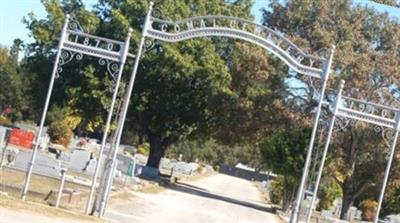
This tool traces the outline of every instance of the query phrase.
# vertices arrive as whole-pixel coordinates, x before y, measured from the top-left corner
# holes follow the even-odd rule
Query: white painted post
[[[129,103],[133,89],[135,79],[138,67],[143,49],[144,45],[144,41],[147,34],[147,30],[150,24],[150,19],[153,6],[153,2],[151,2],[145,20],[140,41],[138,47],[138,51],[135,60],[134,68],[131,74],[131,78],[128,86],[128,90],[126,94],[124,99],[124,103],[122,108],[120,118],[118,122],[116,134],[116,142],[114,146],[114,150],[112,156],[111,166],[109,172],[106,176],[106,182],[105,186],[104,193],[101,198],[100,205],[99,213],[99,217],[101,217],[105,214],[106,204],[108,201],[110,192],[112,185],[114,173],[117,164],[116,160],[117,156],[123,129],[126,117],[127,112],[129,107]]]
[[[124,48],[121,54],[120,68],[118,72],[117,80],[115,86],[111,104],[108,114],[107,120],[106,122],[106,126],[103,133],[101,147],[100,146],[99,156],[96,165],[94,174],[93,174],[91,187],[88,198],[85,210],[85,214],[89,214],[90,209],[94,193],[96,189],[97,178],[100,170],[102,160],[107,138],[111,123],[112,119],[112,116],[114,112],[115,103],[118,95],[120,84],[124,66],[125,64],[128,53],[131,35],[133,30],[130,28],[128,32],[128,34],[125,40]]]
[[[323,81],[322,89],[321,89],[319,101],[316,114],[315,113],[313,128],[311,136],[309,145],[302,177],[298,190],[297,195],[292,212],[291,216],[290,223],[297,223],[298,221],[301,202],[304,196],[306,182],[308,177],[309,172],[309,168],[311,161],[314,144],[315,138],[317,131],[320,116],[323,102],[327,83],[331,69],[334,54],[335,50],[335,46],[332,46],[331,53],[327,63],[324,68]]]
[[[65,175],[66,169],[63,168],[60,170],[61,174],[61,181],[59,189],[57,198],[55,208],[58,208],[60,203],[61,198],[63,193],[64,184],[65,180]]]
[[[379,199],[377,210],[375,218],[374,223],[378,223],[381,209],[387,184],[389,177],[390,171],[392,164],[395,152],[395,150],[400,130],[400,110],[398,110],[396,116],[396,125],[394,131],[392,144],[390,149],[390,153],[388,163],[386,167],[385,174],[380,194]]]
[[[27,198],[26,197],[29,187],[31,177],[35,160],[37,155],[38,149],[42,135],[44,125],[46,118],[50,100],[51,97],[55,79],[62,50],[64,41],[65,41],[66,33],[69,21],[69,15],[66,15],[66,17],[64,25],[62,29],[61,35],[58,46],[58,50],[54,64],[50,81],[47,94],[45,103],[42,114],[38,132],[35,141],[30,162],[29,161],[24,185],[21,196],[21,198],[23,201]]]
[[[330,143],[332,134],[334,127],[335,122],[337,113],[340,105],[341,101],[342,94],[345,82],[342,80],[340,84],[340,86],[338,94],[336,100],[332,118],[330,124],[328,132],[327,140],[325,145],[319,170],[315,185],[311,202],[310,207],[308,211],[306,223],[310,223],[313,211],[315,201],[316,201],[318,189],[319,189],[320,181],[322,177],[324,165],[325,165],[326,158]]]

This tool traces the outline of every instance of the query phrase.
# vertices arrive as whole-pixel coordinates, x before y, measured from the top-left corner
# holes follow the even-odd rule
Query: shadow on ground
[[[215,194],[210,192],[205,189],[191,185],[183,183],[176,183],[172,184],[162,184],[161,186],[165,187],[165,188],[180,192],[185,193],[196,196],[199,196],[211,199],[214,199],[233,204],[243,206],[248,208],[252,208],[256,210],[267,212],[275,214],[276,212],[276,208],[271,208],[260,205],[253,203],[228,197],[223,196]]]

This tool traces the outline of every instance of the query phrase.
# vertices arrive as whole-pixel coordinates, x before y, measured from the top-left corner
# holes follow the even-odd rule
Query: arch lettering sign
[[[323,68],[327,60],[320,57],[308,54],[299,48],[288,39],[281,33],[268,27],[260,25],[244,19],[226,16],[201,16],[177,21],[167,21],[152,17],[150,18],[146,36],[156,39],[168,42],[176,42],[198,37],[215,36],[222,36],[241,39],[258,45],[268,50],[281,59],[294,70],[299,73],[317,78],[323,78]]]

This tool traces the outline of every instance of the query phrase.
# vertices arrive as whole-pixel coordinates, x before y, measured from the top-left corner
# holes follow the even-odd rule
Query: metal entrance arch
[[[116,157],[132,92],[137,70],[145,43],[146,37],[167,42],[176,42],[199,37],[218,36],[222,36],[241,39],[258,45],[266,49],[278,57],[283,61],[292,69],[297,72],[306,76],[320,80],[322,88],[319,92],[318,106],[314,118],[314,122],[301,182],[297,194],[296,201],[292,210],[291,223],[297,222],[300,205],[304,192],[309,170],[313,148],[322,106],[327,82],[331,68],[335,47],[332,48],[329,58],[322,58],[307,54],[280,33],[269,28],[243,19],[225,16],[208,16],[196,17],[179,21],[166,21],[152,16],[153,6],[151,1],[144,23],[141,37],[136,55],[135,62],[117,125],[115,137],[113,140],[114,150],[112,154],[111,167],[104,176],[105,178],[99,205],[99,217],[103,216],[107,204],[116,165]]]
[[[335,132],[344,129],[350,125],[354,125],[358,122],[362,122],[373,126],[376,132],[381,132],[384,140],[388,148],[386,156],[386,160],[387,162],[378,201],[378,205],[374,222],[375,223],[379,223],[379,215],[381,210],[388,181],[395,153],[397,143],[400,132],[400,109],[392,105],[378,104],[345,96],[343,95],[344,81],[342,81],[340,85],[336,99],[332,106],[331,116],[329,126],[322,156],[315,185],[314,184],[313,194],[308,212],[307,214],[306,223],[312,222],[311,221],[312,214],[314,209],[326,159],[332,136]]]

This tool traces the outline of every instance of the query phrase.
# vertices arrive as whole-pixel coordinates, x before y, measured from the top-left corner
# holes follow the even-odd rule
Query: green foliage
[[[309,143],[310,129],[306,128],[292,128],[290,129],[278,131],[267,137],[261,142],[260,147],[261,153],[263,157],[264,161],[269,169],[275,173],[296,178],[300,177],[304,163],[306,151]]]
[[[150,151],[150,145],[147,143],[142,143],[144,144],[140,144],[138,147],[137,153],[147,156],[149,155]]]
[[[263,169],[264,165],[263,161],[260,156],[259,150],[250,145],[235,146],[223,145],[212,139],[206,140],[184,140],[174,144],[167,150],[166,156],[172,158],[178,158],[181,153],[184,161],[191,162],[197,160],[200,162],[206,163],[215,166],[223,164],[231,165],[233,166],[239,163],[245,164],[258,170]]]
[[[269,195],[270,200],[273,204],[280,205],[282,201],[283,197],[283,191],[284,189],[282,183],[283,185],[283,177],[280,176],[275,180],[272,181],[270,186]]]
[[[51,109],[51,110],[48,115],[48,119],[50,123],[48,126],[48,132],[51,142],[58,144],[60,144],[66,147],[68,147],[72,139],[73,135],[73,126],[70,125],[72,124],[68,121],[69,109],[67,108],[63,108],[55,106]]]
[[[7,49],[0,46],[0,99],[0,115],[6,107],[11,108],[12,112],[6,116],[14,121],[18,121],[22,119],[24,112],[26,115],[29,111],[28,96],[26,93],[28,82],[24,76],[22,71],[17,61],[16,55],[11,55]]]
[[[334,181],[330,180],[327,181],[329,182],[324,182],[320,187],[318,194],[319,201],[317,209],[319,211],[323,210],[327,210],[332,207],[334,200],[343,196],[342,189],[338,183]]]
[[[269,192],[270,201],[275,204],[280,205],[281,205],[284,212],[288,211],[291,204],[294,198],[296,190],[298,186],[298,180],[292,177],[288,176],[284,176],[280,175],[275,180],[271,182],[271,186]]]
[[[398,50],[400,35],[400,27],[399,22],[388,17],[388,14],[382,14],[371,8],[358,5],[353,5],[351,0],[325,1],[299,0],[291,0],[289,1],[272,1],[270,10],[265,10],[263,21],[265,25],[279,30],[286,34],[294,42],[302,48],[306,48],[310,52],[315,52],[321,49],[329,49],[332,45],[336,45],[336,51],[334,56],[332,78],[346,80],[346,85],[351,91],[346,92],[347,95],[356,98],[362,98],[380,103],[393,100],[392,92],[383,91],[393,84],[399,86],[400,74],[400,63]],[[333,144],[333,161],[329,173],[335,173],[330,176],[339,183],[343,190],[343,202],[341,219],[345,216],[352,204],[363,194],[368,193],[371,198],[378,197],[377,182],[381,180],[385,162],[382,155],[384,146],[378,136],[371,131],[368,126],[357,123],[355,127],[349,126],[342,135],[337,136]],[[304,91],[305,96],[299,97],[293,96],[293,100],[298,103],[303,103],[304,98],[316,98],[311,87]],[[394,1],[377,1],[393,5]],[[369,171],[372,161],[374,165],[374,171]],[[399,177],[396,171],[391,171],[398,176],[391,176],[395,179]],[[334,86],[334,81],[327,84]],[[338,179],[339,174],[344,179]],[[378,89],[383,92],[377,94]]]
[[[280,181],[280,185],[282,186],[282,197],[281,201],[283,210],[287,211],[294,198],[296,190],[304,163],[307,147],[309,142],[310,130],[309,128],[292,128],[290,129],[277,131],[274,133],[268,136],[261,142],[260,146],[261,154],[268,169],[277,174],[282,175],[276,180]],[[276,191],[273,192],[279,195]]]
[[[386,216],[392,214],[399,214],[400,212],[400,186],[398,186],[393,189],[392,188],[392,192],[387,194],[387,196],[385,196],[384,203],[383,201],[381,216]]]

